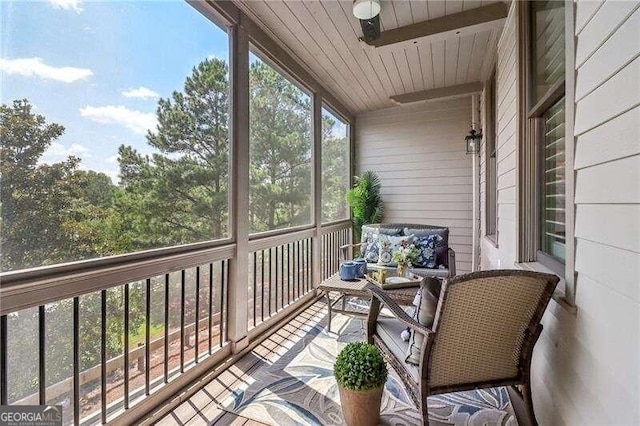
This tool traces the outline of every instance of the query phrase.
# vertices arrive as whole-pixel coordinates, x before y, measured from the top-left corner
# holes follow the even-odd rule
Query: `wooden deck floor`
[[[161,426],[176,425],[261,425],[261,423],[243,418],[222,410],[218,404],[223,401],[236,389],[242,384],[251,380],[251,372],[257,368],[263,362],[273,362],[288,351],[316,325],[326,321],[325,317],[327,313],[326,306],[323,301],[317,301],[276,331],[260,344],[196,393],[187,401],[181,404],[169,414],[159,420],[156,424]]]

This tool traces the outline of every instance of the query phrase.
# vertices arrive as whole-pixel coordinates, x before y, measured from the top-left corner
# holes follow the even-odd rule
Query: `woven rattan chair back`
[[[433,328],[435,335],[430,347],[428,388],[457,387],[462,384],[484,383],[522,377],[530,352],[537,337],[536,329],[558,281],[557,276],[524,271],[499,270],[471,273],[451,279],[443,288]]]

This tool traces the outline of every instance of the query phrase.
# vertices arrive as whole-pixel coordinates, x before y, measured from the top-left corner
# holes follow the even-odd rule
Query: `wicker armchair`
[[[421,413],[424,425],[428,424],[427,396],[431,395],[489,387],[510,386],[510,394],[522,396],[530,422],[536,425],[532,402],[530,380],[530,365],[534,346],[542,330],[540,321],[559,279],[556,275],[514,270],[494,270],[461,275],[444,282],[441,288],[433,325],[430,330],[408,315],[379,288],[371,285],[372,299],[368,320],[367,341],[378,346],[385,357],[398,373]],[[419,366],[406,363],[405,359],[409,344],[400,338],[401,331],[408,327],[424,336],[420,354]],[[381,305],[385,305],[393,314],[394,318],[379,316]],[[430,280],[436,278],[424,278],[421,288],[426,290]],[[514,385],[520,385],[519,391]]]

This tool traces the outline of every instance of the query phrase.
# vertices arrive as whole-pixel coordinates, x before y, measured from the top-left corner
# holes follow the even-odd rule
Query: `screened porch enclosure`
[[[353,115],[256,27],[251,34],[239,24],[239,11],[232,5],[175,2],[162,4],[84,5],[68,12],[47,4],[10,4],[7,34],[20,52],[17,27],[56,13],[72,13],[69,32],[42,24],[58,42],[73,45],[76,21],[85,22],[79,31],[89,31],[96,13],[111,16],[111,26],[130,18],[147,28],[155,16],[169,16],[185,22],[167,31],[156,28],[141,36],[157,57],[182,56],[184,66],[146,69],[157,87],[121,88],[130,72],[124,68],[93,86],[119,90],[123,106],[93,106],[89,88],[69,100],[83,121],[60,118],[45,102],[53,89],[42,88],[43,96],[33,95],[20,79],[27,75],[79,85],[91,80],[101,65],[92,61],[93,70],[68,69],[45,75],[37,62],[3,58],[3,78],[16,83],[2,104],[3,222],[0,339],[0,405],[62,405],[64,424],[133,423],[206,372],[239,353],[285,317],[314,298],[317,283],[338,271],[338,247],[351,242],[351,222],[345,196],[352,183]],[[127,27],[107,31],[97,25],[89,44],[97,51],[119,47],[113,58],[123,62],[140,52],[137,43],[118,44]],[[89,152],[95,145],[67,144],[91,122],[96,143],[103,142],[115,155]],[[159,91],[162,80],[182,79],[168,91]],[[151,62],[130,61],[130,70],[139,72]],[[185,25],[197,31],[196,42],[189,38]],[[56,51],[60,60],[67,54],[61,44]],[[30,75],[21,67],[36,67]],[[78,47],[90,58],[86,45]]]
[[[380,177],[385,224],[399,224],[397,235],[422,226],[446,228],[456,275],[486,270],[515,269],[548,273],[561,277],[531,347],[531,387],[538,424],[639,424],[638,394],[640,245],[640,82],[640,4],[636,1],[592,1],[380,0],[379,35],[368,40],[349,0],[194,0],[167,2],[24,2],[9,0],[0,7],[3,23],[1,137],[0,405],[61,405],[63,424],[278,424],[266,407],[291,404],[286,385],[306,396],[292,405],[305,408],[285,417],[306,424],[323,423],[323,409],[341,421],[341,405],[331,381],[334,353],[349,341],[366,340],[367,324],[338,313],[330,330],[329,295],[317,288],[339,272],[345,245],[359,243],[347,194],[366,170]],[[436,398],[443,423],[448,406],[470,415],[485,403],[504,424],[535,424],[518,395],[498,386],[467,406]],[[383,404],[383,415],[420,425],[420,413],[402,382],[393,377],[397,399]],[[342,306],[367,314],[371,298],[345,297]],[[249,407],[255,395],[266,396],[267,404]],[[268,381],[275,378],[286,384],[271,392]],[[26,40],[23,28],[41,28]]]

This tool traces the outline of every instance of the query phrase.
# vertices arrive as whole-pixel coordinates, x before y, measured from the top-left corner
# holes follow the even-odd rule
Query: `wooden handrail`
[[[320,233],[320,235],[324,235],[337,231],[350,228],[352,224],[350,220],[341,220],[343,221],[333,222],[328,224],[322,225]]]
[[[100,266],[89,270],[79,266],[77,271],[72,269],[65,273],[51,276],[42,275],[30,280],[18,280],[0,285],[0,315],[6,315],[10,313],[87,294],[156,276],[205,264],[233,258],[235,254],[235,244],[229,244],[224,246],[205,249],[184,253],[166,255],[148,259],[132,261],[120,264]],[[41,268],[44,272],[48,268]],[[52,266],[52,272],[56,266]]]

